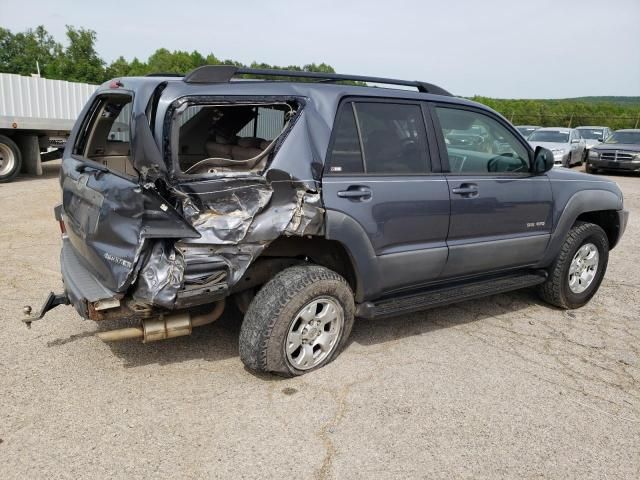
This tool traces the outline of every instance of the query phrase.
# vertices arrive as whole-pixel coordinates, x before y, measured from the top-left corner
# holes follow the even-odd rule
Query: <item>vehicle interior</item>
[[[180,171],[187,174],[199,174],[235,171],[257,170],[263,167],[296,110],[296,105],[282,102],[259,104],[236,104],[189,106],[177,119],[179,127],[177,157]]]
[[[101,164],[114,171],[132,175],[136,174],[131,161],[130,133],[131,97],[117,96],[106,96],[102,98],[84,134],[80,136],[73,152]]]
[[[470,114],[462,110],[441,108],[437,110],[447,149],[450,171],[454,173],[525,172],[529,172],[529,160],[528,151],[504,126],[488,117]]]

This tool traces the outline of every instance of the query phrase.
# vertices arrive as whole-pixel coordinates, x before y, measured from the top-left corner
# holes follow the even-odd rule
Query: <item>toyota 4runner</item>
[[[103,84],[88,101],[67,141],[61,172],[62,204],[54,209],[62,231],[61,269],[65,292],[50,295],[38,313],[25,306],[28,326],[58,304],[71,304],[81,316],[93,320],[122,319],[139,326],[99,332],[105,342],[137,338],[147,342],[190,334],[193,328],[215,321],[226,308],[243,313],[239,342],[240,357],[249,369],[296,376],[329,363],[345,347],[355,318],[381,318],[536,285],[544,301],[561,308],[580,308],[596,293],[605,273],[610,250],[617,245],[628,221],[621,192],[615,182],[553,167],[553,153],[539,146],[535,151],[509,122],[488,107],[453,96],[435,85],[413,81],[319,73],[253,70],[226,66],[205,66],[179,77],[155,75],[142,78],[123,78]],[[380,89],[356,81],[388,86]],[[247,73],[264,79],[239,78]]]

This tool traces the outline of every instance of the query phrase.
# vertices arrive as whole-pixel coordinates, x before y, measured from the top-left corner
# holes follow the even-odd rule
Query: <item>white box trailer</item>
[[[41,162],[59,157],[61,151],[78,115],[88,99],[96,89],[96,85],[35,77],[28,77],[14,74],[0,73],[0,183],[12,180],[21,170],[28,174],[42,175]]]

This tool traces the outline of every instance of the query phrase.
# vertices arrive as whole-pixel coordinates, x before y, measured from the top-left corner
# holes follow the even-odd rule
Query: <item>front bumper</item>
[[[589,167],[597,169],[608,170],[612,170],[627,171],[631,172],[636,171],[640,171],[640,161],[618,161],[600,160],[588,159],[586,163]]]
[[[618,218],[619,232],[616,241],[610,248],[615,247],[619,242],[625,232],[628,221],[629,215],[629,210],[617,210]]]

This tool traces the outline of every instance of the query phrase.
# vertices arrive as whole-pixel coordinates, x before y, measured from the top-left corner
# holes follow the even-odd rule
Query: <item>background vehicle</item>
[[[42,174],[41,161],[45,161],[60,158],[64,145],[77,116],[89,97],[97,89],[95,85],[0,73],[0,141],[0,183],[11,181],[23,167],[26,172],[37,175]]]
[[[576,129],[552,127],[541,128],[532,133],[528,138],[529,143],[534,147],[541,146],[547,148],[553,152],[555,165],[569,168],[574,165],[579,165],[583,163],[585,148],[585,142]]]
[[[623,209],[621,192],[613,181],[592,182],[587,175],[553,167],[553,153],[541,147],[534,151],[508,121],[484,105],[454,97],[440,87],[421,82],[309,72],[254,70],[226,66],[197,68],[182,78],[157,77],[125,78],[102,85],[84,109],[66,147],[60,176],[64,202],[54,210],[63,232],[61,264],[65,293],[50,296],[38,315],[24,319],[29,324],[56,305],[70,303],[83,317],[94,319],[138,319],[141,326],[99,333],[105,341],[139,338],[146,342],[190,334],[193,328],[217,320],[226,304],[245,313],[240,334],[240,358],[253,370],[296,376],[327,364],[345,347],[355,317],[379,318],[535,285],[547,302],[562,308],[580,308],[595,294],[606,270],[608,255],[624,232],[628,214]],[[304,78],[308,82],[233,81],[238,74]],[[356,81],[415,87],[418,91],[339,84],[335,81]],[[484,138],[481,145],[446,141],[453,131],[454,139],[465,131]]]
[[[532,133],[542,127],[538,126],[526,125],[519,125],[521,126],[516,126],[516,129],[526,138],[528,138]]]
[[[583,126],[579,127],[576,127],[581,136],[585,141],[585,145],[587,152],[592,147],[606,140],[610,136],[612,132],[609,127],[599,126]]]
[[[625,129],[616,131],[603,142],[591,148],[587,158],[586,171],[589,173],[594,173],[600,169],[605,170],[630,171],[640,172],[640,129]]]

